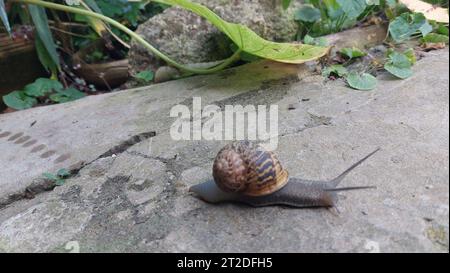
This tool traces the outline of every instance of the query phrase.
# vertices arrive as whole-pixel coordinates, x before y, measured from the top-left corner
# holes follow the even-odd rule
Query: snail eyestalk
[[[159,58],[163,60],[167,63],[183,71],[196,74],[208,74],[217,72],[227,67],[240,58],[241,50],[237,50],[233,55],[226,59],[220,64],[211,68],[207,69],[198,69],[194,68],[178,63],[174,60],[164,54],[154,47],[139,35],[125,26],[111,18],[88,10],[82,9],[54,3],[44,1],[40,0],[10,0],[10,2],[14,2],[35,5],[43,7],[50,9],[64,11],[70,13],[78,14],[87,16],[101,20],[115,27],[128,35],[137,42],[143,46],[152,53]]]

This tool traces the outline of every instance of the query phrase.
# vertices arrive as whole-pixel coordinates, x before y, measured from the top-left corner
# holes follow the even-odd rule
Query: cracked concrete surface
[[[228,70],[216,75],[195,77],[139,89],[87,98],[73,103],[34,109],[0,116],[0,199],[3,205],[0,211],[0,252],[67,252],[68,243],[75,241],[83,252],[199,252],[203,251],[226,252],[244,251],[255,252],[423,252],[447,252],[449,243],[449,164],[448,49],[430,52],[414,66],[414,77],[406,80],[396,80],[385,74],[379,76],[379,86],[369,93],[348,89],[342,81],[327,82],[308,70],[308,66],[296,66],[262,62]],[[376,185],[377,190],[342,193],[338,207],[341,214],[335,215],[324,209],[291,209],[283,207],[252,208],[234,204],[212,205],[204,203],[188,193],[188,187],[211,178],[212,160],[225,141],[173,141],[168,131],[175,118],[168,116],[172,106],[179,103],[190,105],[193,96],[202,97],[202,104],[277,104],[279,108],[279,156],[290,175],[310,179],[330,179],[377,146],[383,150],[351,173],[343,182],[345,186]],[[73,167],[74,175],[61,187],[46,186],[40,177],[43,172],[53,172],[62,167]],[[33,194],[32,186],[37,184],[50,191]],[[41,145],[46,147],[34,153],[30,152]],[[32,139],[37,141],[26,146]]]

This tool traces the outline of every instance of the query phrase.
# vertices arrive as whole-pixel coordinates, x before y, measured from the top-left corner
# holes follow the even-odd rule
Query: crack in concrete
[[[114,155],[118,155],[127,151],[132,146],[148,139],[156,136],[156,131],[151,131],[135,135],[127,139],[116,145],[110,149],[93,160],[87,163],[82,162],[76,166],[69,170],[70,176],[66,178],[66,180],[74,177],[79,174],[80,171],[91,164],[100,159],[110,157]],[[32,199],[36,197],[36,195],[46,192],[51,191],[57,186],[55,181],[50,180],[42,178],[35,178],[31,185],[25,188],[22,192],[18,192],[10,195],[4,198],[0,198],[0,210],[13,203],[21,200],[28,199]]]

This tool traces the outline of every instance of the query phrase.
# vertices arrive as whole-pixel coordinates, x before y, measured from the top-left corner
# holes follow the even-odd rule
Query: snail
[[[189,191],[206,202],[213,203],[232,202],[245,204],[256,207],[280,205],[299,208],[312,207],[335,207],[338,200],[336,192],[375,188],[371,186],[363,186],[338,188],[339,184],[351,171],[381,149],[379,148],[355,163],[337,177],[329,181],[315,181],[296,178],[289,178],[288,172],[282,166],[275,153],[268,151],[261,146],[253,144],[247,141],[239,141],[227,145],[219,151],[214,161],[213,168],[213,175],[214,179],[191,187]]]

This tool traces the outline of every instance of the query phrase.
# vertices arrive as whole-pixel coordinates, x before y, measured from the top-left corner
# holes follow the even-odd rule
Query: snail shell
[[[277,156],[272,152],[259,145],[255,145],[247,141],[241,141],[232,143],[225,146],[218,154],[215,159],[213,166],[213,174],[214,180],[218,187],[222,190],[229,193],[239,193],[249,196],[263,196],[271,194],[281,189],[287,184],[289,177],[288,173],[282,166]]]

